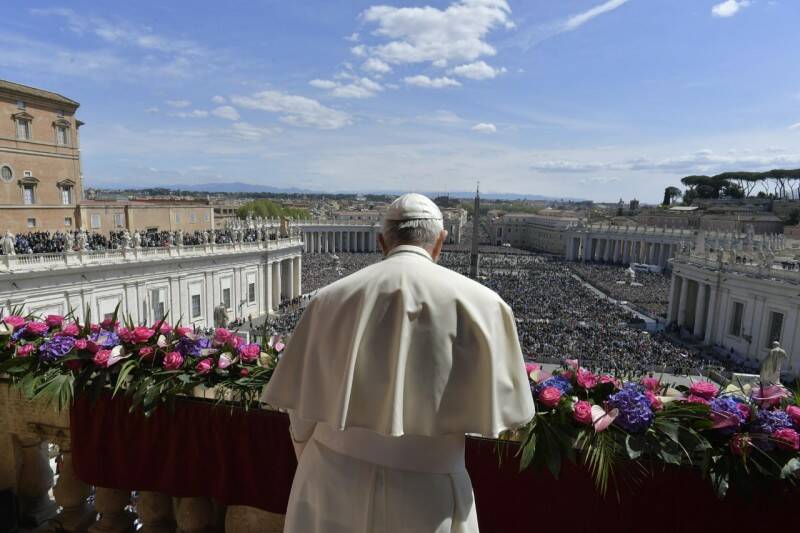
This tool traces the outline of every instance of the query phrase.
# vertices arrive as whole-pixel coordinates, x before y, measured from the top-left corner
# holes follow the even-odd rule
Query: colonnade
[[[267,288],[268,294],[267,302],[269,311],[277,311],[281,302],[287,300],[293,299],[302,295],[301,277],[302,267],[302,260],[301,256],[295,256],[268,263],[266,266],[266,279],[269,280]]]
[[[667,322],[676,324],[681,328],[689,331],[693,336],[703,339],[704,343],[711,344],[714,339],[714,326],[716,322],[716,311],[718,295],[718,289],[715,281],[701,280],[692,279],[678,274],[673,274],[671,283]]]
[[[635,238],[621,235],[603,236],[580,235],[582,236],[570,236],[567,243],[566,260],[594,261],[619,264],[642,263],[667,267],[670,259],[678,252],[680,244],[673,241]]]
[[[376,230],[353,230],[345,228],[332,228],[330,229],[317,229],[303,230],[302,236],[305,252],[310,253],[360,252],[378,252],[377,235]]]

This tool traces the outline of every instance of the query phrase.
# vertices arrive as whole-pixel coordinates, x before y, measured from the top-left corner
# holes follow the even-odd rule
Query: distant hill
[[[162,186],[169,189],[196,192],[223,193],[221,192],[242,193],[276,193],[299,194],[312,194],[316,191],[291,187],[287,188],[258,185],[241,182],[218,182],[214,183],[169,185]]]

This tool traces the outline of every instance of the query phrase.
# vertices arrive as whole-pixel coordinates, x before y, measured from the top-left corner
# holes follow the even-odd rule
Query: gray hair
[[[425,247],[433,247],[440,234],[443,229],[443,224],[441,219],[413,219],[411,220],[384,220],[382,234],[387,247],[392,248],[399,245],[413,245]]]

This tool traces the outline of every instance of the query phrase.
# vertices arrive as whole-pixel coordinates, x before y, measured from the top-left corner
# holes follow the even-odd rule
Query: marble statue
[[[138,249],[141,248],[142,239],[141,235],[137,229],[134,233],[133,238],[133,244],[134,248]]]
[[[175,242],[174,241],[174,237],[172,232],[167,232],[167,246],[170,247],[174,246]]]
[[[16,255],[15,246],[15,238],[13,234],[8,229],[5,235],[2,240],[2,250],[4,255]]]
[[[279,234],[281,238],[287,237],[289,236],[288,221],[285,217],[281,217],[280,222]]]
[[[88,249],[88,237],[85,229],[81,229],[77,237],[77,246],[79,251],[84,251]]]
[[[786,351],[781,348],[779,341],[772,341],[771,348],[767,356],[762,362],[760,369],[760,378],[762,384],[779,384],[782,367],[787,357]]]
[[[122,234],[123,248],[126,249],[130,249],[131,247],[131,241],[132,241],[130,233],[128,229],[124,229]]]
[[[184,231],[179,229],[176,233],[176,238],[177,246],[181,248],[184,244]]]
[[[227,328],[229,323],[228,315],[224,304],[220,303],[217,307],[214,308],[213,315],[214,324],[215,328]]]
[[[205,245],[206,244],[208,243],[208,235],[206,231],[202,231],[200,234],[200,238],[201,244]]]
[[[74,249],[75,243],[75,239],[73,234],[71,231],[67,231],[65,235],[65,252],[72,252]]]

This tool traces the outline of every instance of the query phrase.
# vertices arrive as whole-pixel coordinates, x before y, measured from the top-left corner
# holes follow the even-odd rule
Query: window
[[[732,312],[732,317],[730,329],[730,334],[737,337],[741,336],[742,332],[742,324],[744,309],[744,304],[741,302],[734,302],[734,306]]]
[[[201,317],[201,294],[193,294],[191,297],[191,305],[192,319],[195,319]]]
[[[0,168],[0,178],[2,178],[2,180],[7,182],[12,180],[13,178],[13,172],[10,166],[5,165],[1,167]]]
[[[248,284],[248,302],[251,303],[255,302],[256,292],[255,288],[255,284],[256,283],[252,282]]]
[[[165,289],[150,289],[150,302],[153,319],[157,321],[162,320],[165,316],[166,312],[165,305]],[[193,305],[192,313],[194,319],[194,307]],[[201,295],[197,294],[198,300]]]
[[[20,110],[24,111],[26,108],[25,102],[21,100],[17,100],[16,103],[17,108]]]
[[[69,130],[67,126],[61,125],[56,125],[56,143],[59,145],[69,145]]]
[[[23,187],[23,201],[24,205],[31,205],[35,204],[35,185],[31,184],[24,184]]]
[[[36,219],[34,218],[28,218],[27,221],[27,227],[30,228],[35,228],[36,226]]]
[[[90,218],[90,224],[91,228],[96,229],[100,228],[101,226],[101,219],[99,214],[92,214]]]
[[[71,227],[72,225],[72,217],[65,217],[64,220],[64,226],[67,227]]]
[[[31,120],[23,118],[17,118],[17,139],[29,140],[31,137]]]
[[[223,300],[223,304],[226,309],[230,309],[231,307],[231,289],[229,288],[224,288],[222,292]]]
[[[61,197],[63,205],[68,205],[72,204],[72,186],[62,186],[61,191]]]
[[[766,340],[766,347],[769,347],[773,341],[781,341],[782,332],[784,317],[783,313],[777,312],[770,312],[768,336]]]
[[[181,218],[180,213],[175,213],[175,223],[178,224],[181,222]]]
[[[115,227],[124,227],[125,223],[125,217],[124,213],[118,213],[114,214],[114,221]]]

